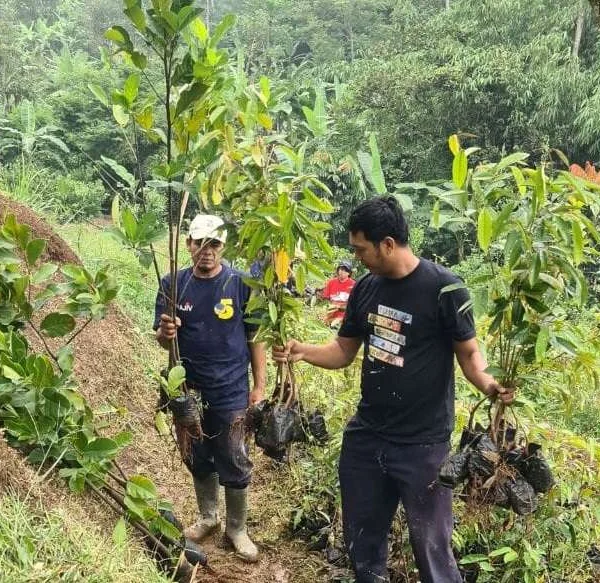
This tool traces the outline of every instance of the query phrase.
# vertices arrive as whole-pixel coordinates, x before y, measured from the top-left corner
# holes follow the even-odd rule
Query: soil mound
[[[14,214],[18,222],[24,224],[29,225],[36,237],[47,241],[46,249],[42,260],[64,264],[69,263],[81,264],[80,260],[64,240],[60,238],[48,224],[33,211],[24,205],[13,200],[0,193],[0,217],[3,221],[8,214]]]

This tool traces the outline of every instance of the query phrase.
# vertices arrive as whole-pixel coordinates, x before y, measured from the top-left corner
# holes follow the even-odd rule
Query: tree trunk
[[[583,33],[583,29],[585,20],[585,5],[583,0],[581,1],[576,21],[576,26],[574,39],[573,43],[571,56],[573,59],[577,59],[579,55],[579,51],[581,43]]]
[[[450,9],[450,0],[444,0],[445,9],[448,10]]]

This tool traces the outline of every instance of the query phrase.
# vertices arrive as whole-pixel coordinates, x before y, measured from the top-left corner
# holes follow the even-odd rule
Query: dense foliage
[[[0,188],[63,222],[86,220],[112,208],[117,223],[114,234],[142,264],[117,276],[143,279],[146,303],[152,305],[151,276],[160,273],[153,246],[171,247],[171,271],[177,266],[177,231],[185,210],[212,209],[226,217],[230,231],[229,257],[245,268],[257,255],[266,260],[253,305],[263,338],[274,343],[290,335],[321,341],[329,337],[312,310],[283,288],[292,273],[299,289],[324,275],[331,244],[344,245],[347,213],[359,201],[376,193],[397,195],[411,218],[413,240],[425,255],[451,263],[467,282],[490,361],[505,383],[520,387],[516,413],[524,437],[542,441],[559,482],[534,516],[516,518],[502,509],[473,508],[457,500],[454,547],[463,569],[478,571],[480,581],[589,582],[592,574],[585,552],[600,538],[598,495],[598,312],[592,300],[598,292],[598,185],[593,162],[600,158],[600,40],[591,7],[585,1],[321,0],[126,1],[121,1],[52,0],[47,2],[6,0],[0,15]],[[55,269],[38,263],[44,246],[9,218],[0,236],[2,275],[0,416],[10,442],[25,449],[31,460],[59,465],[73,489],[102,488],[110,480],[131,518],[155,533],[176,536],[160,512],[166,508],[146,478],[124,479],[112,463],[129,436],[99,437],[88,408],[72,387],[69,350],[34,355],[21,335],[21,325],[34,326],[40,338],[75,334],[76,316],[87,322],[101,316],[116,287],[105,270],[95,275],[80,267],[63,268],[61,284],[51,282]],[[357,370],[324,373],[300,367],[303,399],[325,410],[332,438],[324,449],[308,446],[294,456],[290,480],[295,506],[290,525],[297,535],[315,526],[331,549],[339,540],[339,493],[336,470],[343,424],[352,411],[358,384]],[[63,292],[69,298],[64,310],[39,324],[32,311]],[[475,396],[463,381],[459,388],[458,426],[463,427]],[[124,299],[141,319],[137,280]],[[392,551],[405,557],[400,520]],[[399,582],[408,572],[406,565],[393,573]],[[176,390],[183,379],[173,378],[167,388]],[[167,222],[172,233],[165,245]]]

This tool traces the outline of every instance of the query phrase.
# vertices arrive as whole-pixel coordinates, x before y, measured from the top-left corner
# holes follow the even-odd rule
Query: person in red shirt
[[[325,323],[331,327],[335,327],[341,324],[344,316],[346,307],[350,293],[356,281],[351,278],[352,268],[351,262],[343,260],[338,264],[336,272],[336,277],[328,281],[321,294],[321,298],[330,301],[331,306],[326,316]]]

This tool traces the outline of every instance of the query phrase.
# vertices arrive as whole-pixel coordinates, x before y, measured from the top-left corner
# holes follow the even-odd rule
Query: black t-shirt
[[[449,439],[454,425],[454,360],[453,341],[464,341],[476,337],[472,310],[463,308],[469,297],[467,290],[462,288],[442,293],[442,288],[462,281],[445,268],[421,258],[418,267],[406,277],[399,279],[389,279],[370,273],[357,282],[350,296],[345,318],[339,333],[342,337],[361,337],[364,341],[364,355],[361,386],[362,395],[352,428],[364,426],[391,441],[404,444],[438,443]]]

